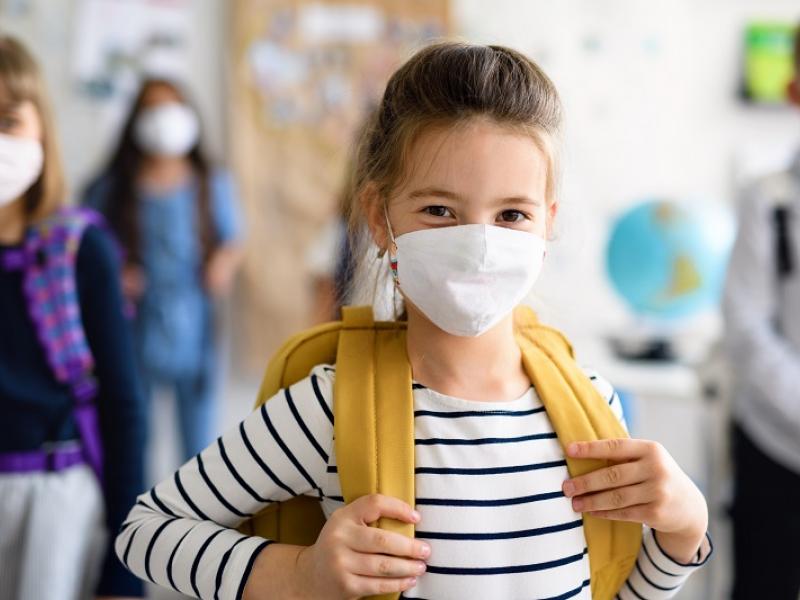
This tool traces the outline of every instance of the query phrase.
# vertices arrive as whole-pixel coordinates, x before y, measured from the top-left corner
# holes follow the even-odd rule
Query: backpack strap
[[[29,313],[48,364],[56,380],[68,387],[74,401],[74,417],[81,439],[84,457],[100,479],[102,474],[102,453],[97,408],[94,401],[99,390],[93,375],[95,363],[83,329],[76,279],[76,263],[81,240],[86,229],[91,225],[103,226],[104,221],[98,213],[85,209],[63,209],[42,222],[29,228],[21,249],[6,254],[2,260],[6,270],[23,270],[23,289]]]
[[[776,206],[773,212],[773,220],[775,232],[775,237],[774,239],[775,247],[776,275],[779,282],[785,281],[794,271],[794,256],[792,250],[792,244],[790,228],[791,220],[791,212],[788,206]]]
[[[532,309],[520,306],[515,312],[517,340],[522,350],[524,366],[544,406],[566,455],[566,448],[571,442],[628,437],[627,433],[589,379],[575,363],[571,345],[559,332],[539,324]],[[638,556],[642,537],[641,524],[600,519],[584,513],[583,519],[592,575],[592,598],[612,598],[624,583]],[[567,465],[571,477],[579,476],[610,465],[607,461],[566,457]]]
[[[414,478],[414,421],[411,371],[406,349],[405,324],[385,322],[375,323],[371,307],[343,307],[343,320],[339,340],[334,388],[334,423],[335,447],[342,491],[345,501],[349,503],[364,495],[379,493],[401,499],[413,507],[415,501]],[[414,526],[391,519],[380,519],[377,527],[414,537]],[[397,598],[398,594],[375,596],[384,600]]]

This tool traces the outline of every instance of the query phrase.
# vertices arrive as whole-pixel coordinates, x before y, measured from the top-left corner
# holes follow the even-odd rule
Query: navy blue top
[[[107,235],[95,226],[86,230],[78,252],[76,270],[77,286],[84,329],[96,363],[96,374],[100,387],[98,403],[105,458],[105,500],[107,525],[111,535],[97,595],[126,596],[142,596],[142,583],[124,568],[114,554],[111,543],[128,511],[143,488],[143,454],[145,430],[145,418],[141,388],[135,369],[135,360],[129,325],[123,314],[123,303],[116,250]],[[48,366],[43,349],[38,342],[34,325],[30,318],[22,289],[22,272],[0,269],[0,452],[37,450],[45,443],[74,440],[79,437],[72,413],[73,401],[67,388],[56,381]],[[17,247],[0,245],[0,252]]]

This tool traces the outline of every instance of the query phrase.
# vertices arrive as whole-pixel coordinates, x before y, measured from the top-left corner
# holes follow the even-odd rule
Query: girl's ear
[[[552,201],[547,207],[546,230],[546,238],[548,241],[554,239],[555,226],[555,222],[558,212],[560,206],[558,201]]]
[[[379,249],[384,250],[388,249],[389,241],[384,203],[376,186],[374,183],[369,183],[364,187],[360,198],[361,208],[366,217],[368,226],[372,239]]]

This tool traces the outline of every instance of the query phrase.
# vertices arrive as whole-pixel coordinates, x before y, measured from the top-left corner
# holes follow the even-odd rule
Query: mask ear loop
[[[398,296],[397,298],[399,284],[398,273],[398,262],[396,256],[397,246],[389,218],[387,205],[384,201],[383,207],[386,224],[391,243],[391,247],[394,254],[390,253],[389,258],[389,264],[394,284],[392,292],[392,312],[394,321],[399,321],[398,306]],[[389,248],[384,248],[379,251],[378,257],[381,258],[388,252]]]

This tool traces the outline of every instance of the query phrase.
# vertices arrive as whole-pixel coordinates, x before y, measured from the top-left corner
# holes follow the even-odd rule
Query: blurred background
[[[800,112],[790,107],[784,91],[792,73],[792,33],[800,17],[797,0],[453,0],[295,1],[265,0],[0,0],[0,29],[24,40],[42,63],[53,100],[72,196],[76,203],[112,156],[142,79],[153,77],[177,82],[195,104],[202,123],[202,142],[213,163],[230,172],[243,242],[243,262],[231,292],[214,309],[219,342],[217,412],[213,426],[217,432],[238,421],[251,408],[266,359],[289,334],[331,315],[341,234],[340,200],[353,139],[392,71],[424,41],[452,35],[474,42],[507,44],[532,56],[553,79],[565,105],[562,201],[558,231],[532,301],[544,320],[565,330],[574,341],[580,361],[599,370],[622,390],[633,435],[661,441],[708,495],[717,557],[680,592],[683,599],[725,598],[730,580],[730,537],[726,514],[731,495],[727,445],[729,378],[718,348],[723,329],[718,300],[734,235],[736,194],[750,180],[787,167],[800,143]],[[151,422],[150,483],[172,472],[182,457],[170,391],[155,385]]]

